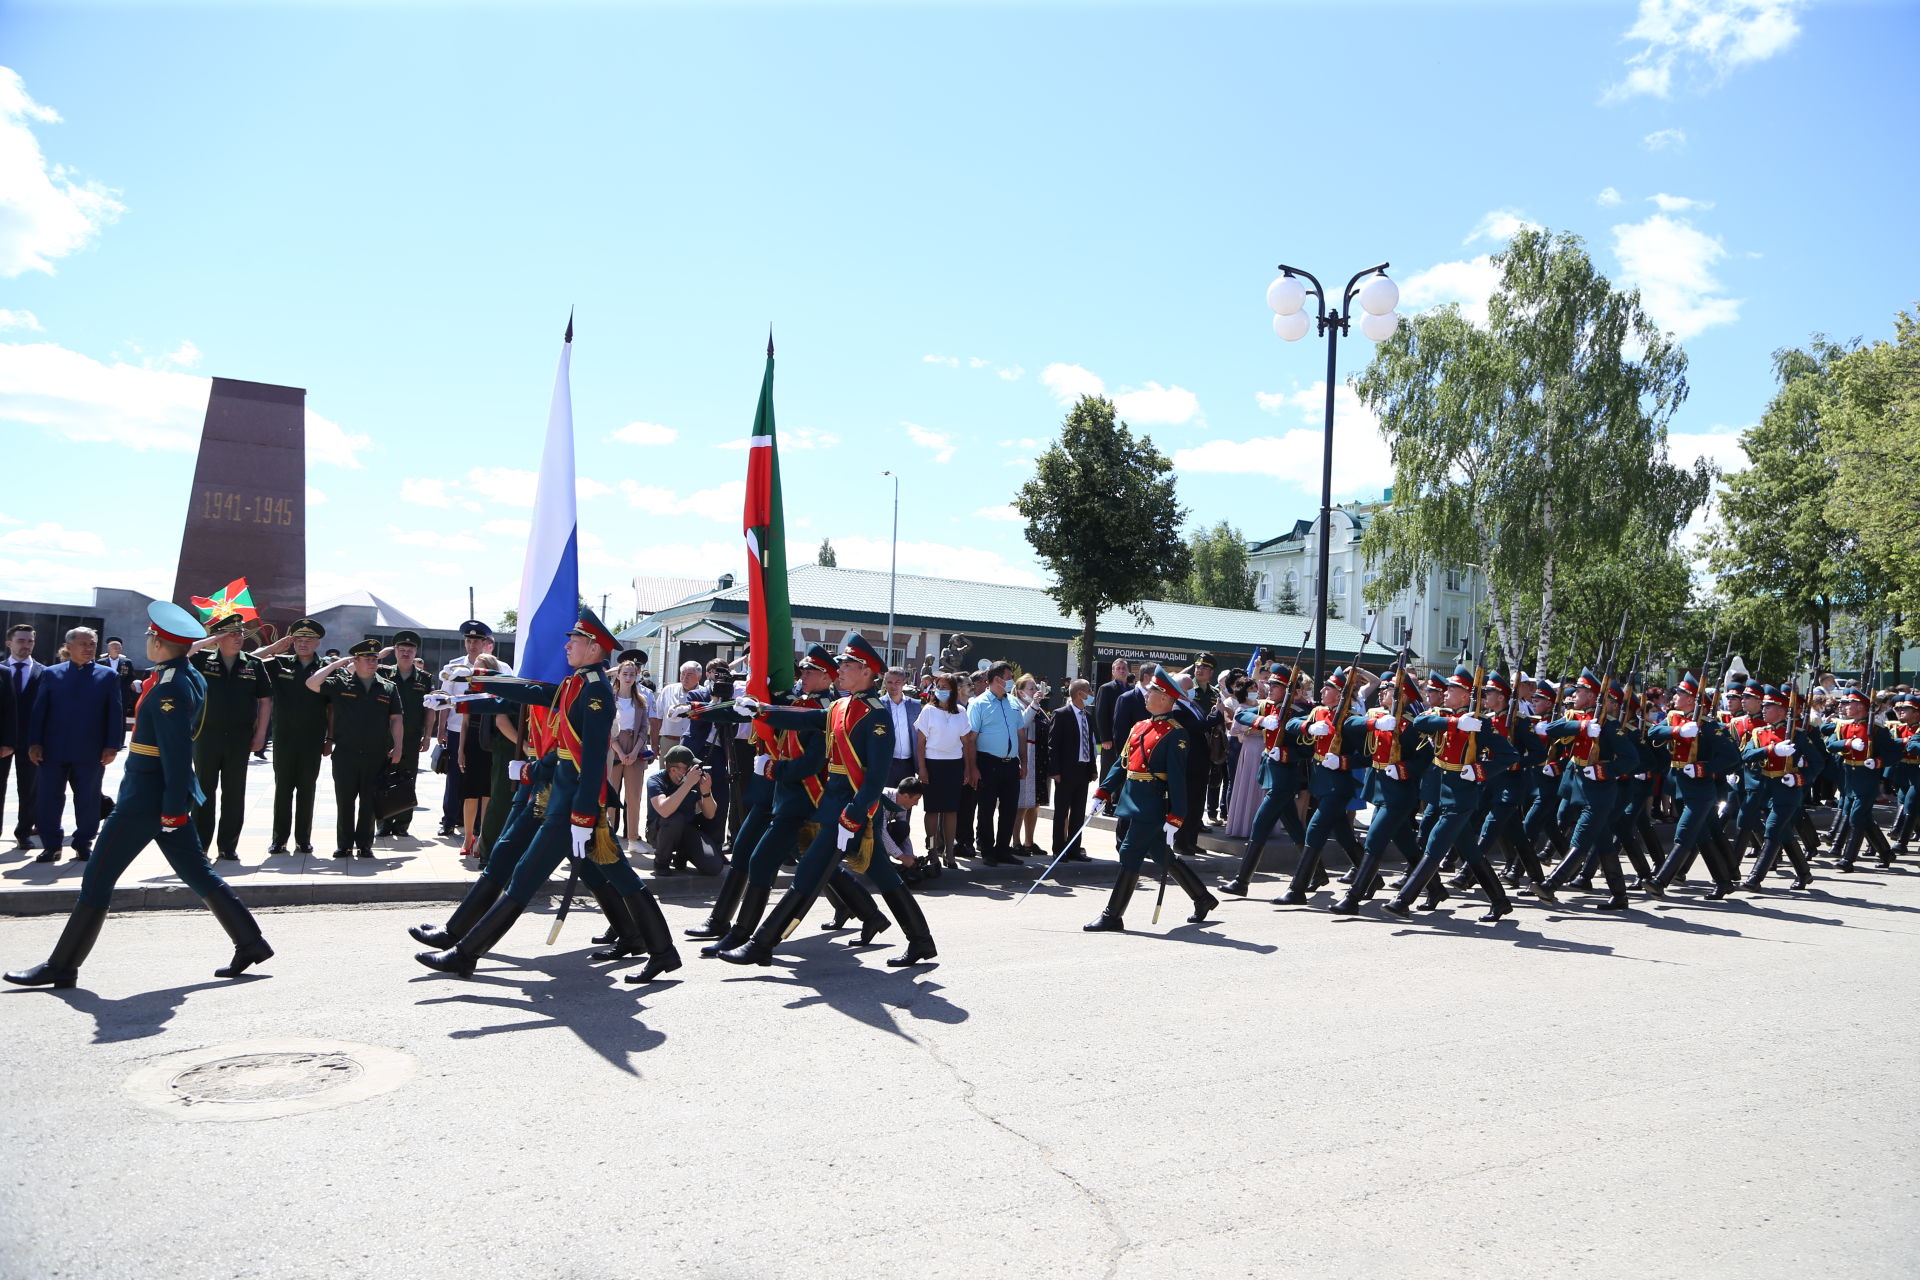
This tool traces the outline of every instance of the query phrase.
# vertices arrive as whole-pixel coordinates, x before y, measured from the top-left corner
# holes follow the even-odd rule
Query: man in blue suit
[[[5,792],[9,772],[14,774],[18,810],[14,830],[17,849],[30,849],[35,827],[37,769],[27,753],[26,733],[30,711],[46,668],[32,656],[37,639],[33,625],[18,622],[8,628],[3,672],[5,689],[0,692],[0,820],[4,815]]]
[[[99,638],[91,628],[79,627],[66,633],[67,660],[47,668],[29,714],[27,740],[30,760],[38,767],[36,824],[43,844],[37,863],[57,862],[63,839],[62,818],[67,791],[72,790],[74,806],[73,848],[77,862],[88,859],[101,819],[100,791],[103,772],[124,745],[126,726],[117,673],[95,661]]]

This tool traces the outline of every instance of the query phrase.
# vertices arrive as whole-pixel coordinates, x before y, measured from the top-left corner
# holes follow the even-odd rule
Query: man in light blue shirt
[[[967,712],[974,754],[978,820],[976,850],[987,865],[1021,865],[1022,859],[1012,851],[1015,817],[1024,768],[1020,746],[1024,713],[1007,692],[1013,669],[1010,663],[1001,661],[988,668],[988,687],[968,703]]]

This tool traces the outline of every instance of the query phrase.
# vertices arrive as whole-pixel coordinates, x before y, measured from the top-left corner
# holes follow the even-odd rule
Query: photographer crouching
[[[683,743],[671,747],[663,757],[663,769],[647,779],[647,802],[657,824],[652,842],[655,853],[655,876],[662,876],[690,869],[702,874],[718,874],[723,864],[708,836],[719,812],[712,773],[699,762],[693,749]]]

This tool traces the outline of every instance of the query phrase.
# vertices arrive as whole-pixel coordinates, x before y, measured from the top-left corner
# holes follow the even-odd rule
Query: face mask
[[[952,697],[952,690],[944,688],[934,690],[934,695],[937,700],[943,703],[950,701]]]

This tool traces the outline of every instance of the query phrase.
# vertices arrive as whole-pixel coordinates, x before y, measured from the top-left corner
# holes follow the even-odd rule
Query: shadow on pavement
[[[113,1043],[146,1038],[160,1034],[189,996],[195,992],[267,980],[271,974],[249,973],[236,978],[215,980],[112,999],[106,998],[80,987],[65,990],[19,991],[18,995],[50,995],[93,1018],[96,1025],[92,1044]]]
[[[469,988],[449,995],[420,999],[420,1005],[459,1003],[483,1006],[531,1016],[527,1019],[451,1030],[447,1037],[461,1041],[512,1032],[562,1027],[614,1067],[630,1074],[639,1074],[631,1059],[664,1043],[666,1035],[635,1018],[636,1004],[606,999],[609,991],[638,996],[639,988],[621,986],[620,971],[586,963],[577,951],[531,960],[503,959],[528,975],[520,979],[498,969],[482,970],[467,980],[424,972],[412,981],[436,980]],[[519,990],[520,996],[478,994],[470,987]]]
[[[811,990],[784,1006],[793,1010],[823,1004],[866,1026],[912,1041],[913,1037],[900,1028],[893,1011],[904,1011],[916,1019],[953,1025],[967,1020],[969,1012],[937,994],[943,987],[922,980],[933,964],[901,969],[875,968],[858,960],[863,953],[882,958],[881,943],[861,950],[833,944],[824,935],[786,955],[776,954],[776,970],[726,977],[726,981],[759,982]],[[792,959],[792,964],[781,966],[782,959]]]

